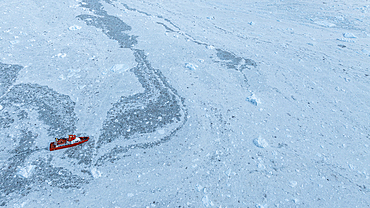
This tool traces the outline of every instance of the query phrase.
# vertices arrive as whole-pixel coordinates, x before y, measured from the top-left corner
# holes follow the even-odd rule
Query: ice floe
[[[253,142],[255,145],[256,146],[260,148],[264,148],[268,147],[268,143],[265,139],[260,136],[259,137],[254,139]]]

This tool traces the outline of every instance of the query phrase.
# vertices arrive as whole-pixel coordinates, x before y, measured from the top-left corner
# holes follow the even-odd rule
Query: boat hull
[[[56,142],[52,142],[51,141],[50,146],[49,150],[51,151],[67,148],[79,145],[83,143],[88,141],[89,139],[89,137],[80,137],[79,136],[80,140],[79,142],[71,143],[67,143],[59,145],[56,145]]]

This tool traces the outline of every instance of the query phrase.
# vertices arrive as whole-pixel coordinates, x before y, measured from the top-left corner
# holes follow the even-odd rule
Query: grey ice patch
[[[77,119],[74,111],[75,103],[71,100],[69,96],[60,94],[45,86],[41,86],[36,84],[21,84],[13,86],[10,90],[0,101],[0,103],[4,108],[11,107],[15,108],[18,113],[19,110],[19,119],[27,116],[24,111],[23,114],[20,110],[21,107],[35,109],[39,114],[38,119],[42,121],[49,126],[48,135],[55,137],[60,137],[75,131],[75,123]],[[6,111],[0,111],[0,123],[4,125],[9,125],[10,121],[2,121],[5,115]]]
[[[102,32],[112,39],[117,41],[121,47],[130,48],[134,53],[137,66],[131,69],[144,89],[145,92],[126,97],[122,96],[107,113],[107,117],[103,124],[96,148],[106,148],[102,152],[103,156],[99,156],[96,164],[100,164],[107,160],[111,161],[119,159],[118,154],[124,153],[133,148],[147,148],[152,147],[170,139],[174,134],[186,121],[187,112],[183,103],[184,101],[168,83],[160,71],[151,67],[143,51],[133,49],[132,46],[137,43],[136,36],[130,36],[124,33],[132,28],[119,18],[107,14],[98,0],[83,0],[84,4],[81,4],[82,7],[88,8],[96,15],[79,15],[78,18],[85,21],[87,25],[102,29]],[[167,129],[166,134],[161,134],[156,131],[165,127]],[[131,9],[127,5],[123,4],[128,10],[140,12],[135,9]]]
[[[32,154],[44,150],[32,148],[30,144],[39,136],[31,131],[24,130],[20,136],[20,143],[13,149],[15,150],[8,152],[12,155],[5,164],[2,164],[2,170],[0,173],[0,192],[2,195],[0,198],[0,206],[5,206],[10,198],[7,196],[12,193],[16,196],[24,196],[33,191],[33,187],[48,186],[53,186],[61,188],[76,188],[83,184],[89,182],[79,176],[74,175],[69,171],[60,167],[55,167],[50,164],[50,160],[47,160],[40,158],[30,163],[26,163],[26,161]]]
[[[4,64],[0,62],[0,97],[6,93],[6,92],[9,88],[15,81],[17,77],[19,72],[23,67],[18,65]]]
[[[91,11],[98,16],[90,15],[80,15],[76,17],[86,22],[87,25],[91,25],[101,29],[103,33],[107,35],[111,39],[116,40],[122,48],[131,48],[137,43],[136,36],[131,36],[123,32],[130,31],[132,28],[117,17],[109,15],[107,13],[103,8],[102,4],[97,0],[83,0],[80,6],[87,8]],[[108,0],[104,0],[111,5],[112,2]]]
[[[55,167],[51,164],[52,158],[47,159],[37,157],[42,152],[47,151],[48,142],[42,147],[36,147],[37,142],[46,138],[40,138],[44,129],[34,128],[33,123],[37,124],[41,122],[49,126],[46,130],[51,139],[62,136],[75,131],[75,123],[77,119],[74,110],[75,104],[68,96],[60,94],[45,86],[41,86],[36,84],[20,84],[12,87],[8,91],[4,96],[0,98],[0,104],[4,108],[0,113],[0,129],[5,137],[9,134],[14,134],[10,142],[15,143],[8,146],[7,150],[9,157],[1,165],[2,171],[0,171],[0,193],[8,197],[0,197],[0,205],[6,205],[10,199],[9,194],[15,194],[14,197],[24,196],[33,191],[33,187],[48,186],[53,186],[61,188],[74,188],[78,187],[83,183],[89,183],[86,180],[61,167]],[[35,117],[31,117],[32,113],[37,113]],[[78,159],[85,161],[81,155]]]
[[[100,28],[104,34],[105,34],[111,39],[118,41],[120,47],[125,48],[130,48],[136,44],[137,43],[136,36],[131,36],[123,32],[131,30],[131,27],[118,18],[117,17],[105,14],[104,16],[82,15],[76,16],[81,19],[85,21],[87,25],[95,26],[96,28]]]
[[[99,158],[98,163],[115,158],[117,154],[126,152],[132,148],[148,148],[159,144],[170,138],[185,122],[187,113],[181,97],[177,93],[167,82],[165,78],[159,70],[153,69],[142,51],[136,50],[135,55],[138,66],[132,69],[145,91],[128,97],[123,97],[117,102],[113,106],[107,113],[107,119],[103,124],[102,132],[97,143],[98,148],[105,144],[110,143],[122,137],[120,144],[112,149],[109,153]],[[145,139],[149,136],[165,126],[169,129],[169,134],[165,135],[158,133],[158,139]],[[135,139],[134,138],[138,139],[130,143],[126,141]]]
[[[45,161],[40,158],[38,162],[33,163],[36,167],[34,171],[35,171],[32,177],[33,181],[35,182],[39,181],[41,183],[48,184],[49,186],[61,188],[65,189],[72,188],[77,188],[81,187],[81,185],[88,183],[89,183],[89,181],[80,176],[76,175],[75,175],[70,171],[64,168],[60,167],[54,167],[49,161]]]
[[[94,138],[90,136],[89,139],[90,140],[82,145],[79,145],[72,148],[69,148],[65,150],[64,155],[71,159],[75,159],[76,160],[78,165],[82,164],[86,165],[90,165],[92,163],[93,159],[93,155],[95,147],[95,142]],[[84,134],[76,134],[77,137],[89,136],[88,135]]]
[[[99,1],[101,0],[83,0],[79,3],[80,5],[80,6],[88,9],[98,15],[107,15],[107,12],[102,9],[103,7],[103,6]]]
[[[221,63],[230,69],[234,69],[241,72],[245,69],[250,68],[251,66],[255,67],[257,66],[256,62],[250,59],[242,58],[243,57],[238,57],[235,55],[231,53],[220,49],[216,49],[217,51],[217,56],[221,61]]]
[[[0,128],[4,128],[2,129],[8,128],[10,127],[13,122],[14,124],[14,118],[11,117],[10,113],[5,111],[1,112],[0,110]]]
[[[118,154],[124,153],[133,148],[147,148],[152,147],[170,139],[178,129],[182,127],[186,121],[187,112],[184,105],[184,101],[168,83],[160,71],[152,68],[143,51],[133,49],[132,46],[137,43],[136,37],[125,34],[125,31],[131,30],[131,27],[118,18],[107,14],[98,0],[83,0],[84,4],[81,4],[82,7],[88,8],[96,15],[80,15],[76,17],[83,20],[89,25],[102,29],[102,32],[110,38],[117,41],[121,47],[130,48],[134,53],[137,66],[131,69],[144,89],[145,92],[126,97],[122,96],[107,113],[107,119],[103,122],[103,126],[95,148],[99,149],[104,147],[103,155],[97,156],[97,165],[104,163],[104,161],[111,161],[119,159]],[[166,128],[166,133],[160,134],[157,130],[163,129]],[[135,9],[131,9],[127,5],[123,4],[128,10],[140,12]],[[77,154],[70,153],[69,156],[73,158],[78,157]],[[91,163],[83,159],[85,164]]]

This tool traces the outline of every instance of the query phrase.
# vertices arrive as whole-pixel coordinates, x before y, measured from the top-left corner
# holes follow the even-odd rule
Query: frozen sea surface
[[[370,68],[370,7],[366,1],[306,1],[281,0],[243,1],[239,0],[129,1],[118,0],[18,1],[3,0],[0,4],[0,128],[0,206],[11,207],[370,207]],[[88,142],[72,148],[50,152],[47,146],[57,137],[65,137],[69,134],[91,137]]]

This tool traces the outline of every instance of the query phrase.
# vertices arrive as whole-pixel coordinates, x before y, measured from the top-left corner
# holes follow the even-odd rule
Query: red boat
[[[60,139],[56,138],[56,141],[50,143],[50,151],[54,151],[55,150],[67,148],[71,147],[76,146],[83,143],[88,141],[89,139],[89,137],[76,137],[76,135],[69,135],[69,137],[67,138],[62,138]]]

